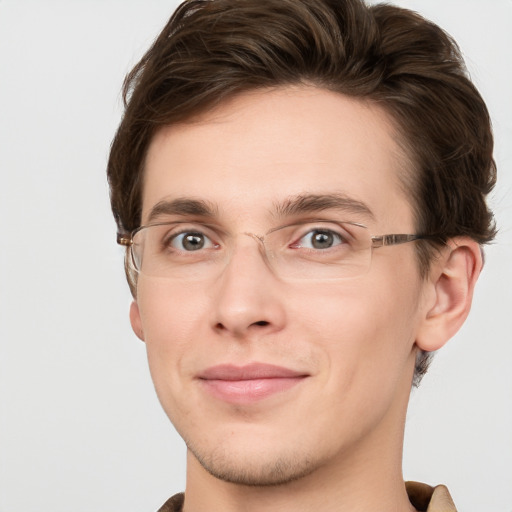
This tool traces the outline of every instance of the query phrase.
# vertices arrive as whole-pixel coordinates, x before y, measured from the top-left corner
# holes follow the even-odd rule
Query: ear
[[[478,243],[468,237],[452,238],[442,251],[439,259],[433,262],[427,281],[425,312],[416,339],[416,345],[422,350],[429,352],[439,349],[457,332],[464,322],[470,310],[475,285],[483,264],[482,252]]]
[[[133,330],[135,334],[141,341],[145,341],[144,336],[140,314],[139,308],[137,303],[134,299],[131,304],[130,309],[130,322]]]

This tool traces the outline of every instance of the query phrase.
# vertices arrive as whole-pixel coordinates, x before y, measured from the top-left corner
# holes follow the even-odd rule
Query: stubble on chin
[[[224,448],[213,448],[210,453],[206,454],[187,442],[187,447],[199,463],[209,474],[218,479],[230,483],[253,487],[264,487],[284,485],[307,476],[314,472],[316,467],[311,458],[306,455],[266,454],[254,452],[250,455],[242,457],[228,453]]]

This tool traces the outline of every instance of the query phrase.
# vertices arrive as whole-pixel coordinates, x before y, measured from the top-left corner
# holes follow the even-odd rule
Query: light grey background
[[[0,512],[30,512],[151,511],[184,486],[184,447],[157,403],[146,365],[144,347],[131,332],[128,321],[129,294],[122,271],[122,250],[116,246],[104,171],[109,145],[121,112],[119,92],[124,75],[139,58],[177,5],[175,1],[140,0],[80,1],[0,0]],[[417,10],[442,25],[460,42],[473,78],[486,99],[494,121],[499,182],[491,201],[501,230],[497,243],[487,250],[487,263],[477,289],[473,310],[464,328],[439,355],[420,389],[413,393],[407,428],[404,471],[406,478],[448,485],[461,512],[512,512],[512,341],[510,323],[512,312],[512,65],[512,0],[405,0],[399,3]]]

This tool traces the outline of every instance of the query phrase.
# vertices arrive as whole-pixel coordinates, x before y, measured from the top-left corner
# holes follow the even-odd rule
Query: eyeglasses
[[[366,226],[355,222],[323,220],[310,220],[303,222],[285,225],[272,229],[262,236],[251,233],[243,233],[239,235],[250,237],[258,243],[263,259],[276,275],[285,280],[332,280],[349,278],[365,274],[370,268],[373,250],[381,247],[400,244],[431,237],[430,235],[405,234],[370,235]],[[207,280],[220,275],[229,262],[236,247],[235,237],[224,232],[214,225],[184,221],[159,223],[142,226],[132,232],[130,236],[118,235],[118,243],[127,247],[127,263],[137,273],[158,278],[193,280]]]

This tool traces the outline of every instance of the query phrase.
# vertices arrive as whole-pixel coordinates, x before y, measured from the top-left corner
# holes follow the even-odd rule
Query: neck
[[[208,474],[190,481],[187,485],[184,512],[262,512],[314,512],[321,506],[322,512],[366,512],[370,510],[379,510],[379,512],[410,512],[414,510],[408,499],[401,473],[386,465],[367,461],[366,468],[360,465],[357,469],[352,469],[348,475],[346,471],[331,471],[330,465],[318,470],[314,474],[284,485],[263,487],[249,487],[220,481]],[[191,462],[192,467],[198,462]]]

